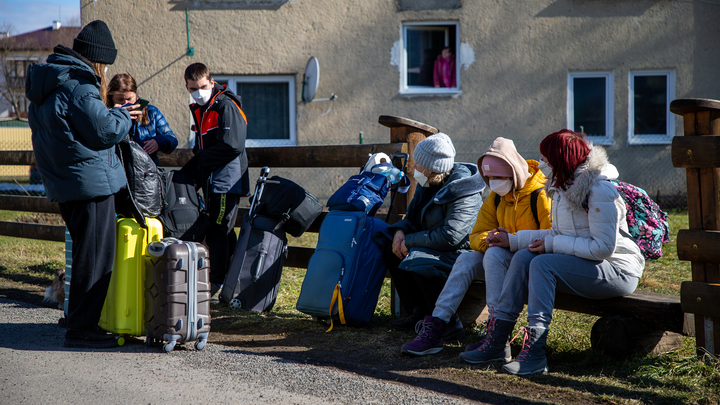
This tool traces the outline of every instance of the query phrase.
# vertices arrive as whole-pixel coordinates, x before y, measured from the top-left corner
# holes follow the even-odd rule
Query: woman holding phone
[[[174,151],[178,143],[177,139],[161,112],[154,106],[149,104],[147,100],[137,97],[137,84],[133,77],[127,73],[114,75],[108,86],[108,99],[107,104],[108,108],[117,107],[125,107],[129,109],[142,109],[142,114],[133,117],[133,124],[129,134],[131,139],[141,145],[157,165],[159,161],[157,157],[157,152],[170,153]]]

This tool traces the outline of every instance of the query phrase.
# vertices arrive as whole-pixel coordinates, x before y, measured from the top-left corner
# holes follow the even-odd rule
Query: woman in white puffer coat
[[[609,162],[604,148],[588,145],[583,135],[569,130],[563,130],[547,136],[539,145],[543,159],[553,170],[546,187],[552,200],[552,229],[520,231],[513,235],[500,228],[486,239],[489,245],[508,247],[515,252],[504,280],[500,299],[488,322],[488,333],[482,345],[473,351],[462,353],[460,357],[473,364],[484,363],[500,358],[518,317],[527,301],[528,322],[521,351],[514,361],[502,367],[502,371],[513,374],[524,375],[548,372],[547,361],[544,349],[555,299],[555,290],[594,299],[604,299],[633,293],[643,272],[645,260],[637,244],[628,235],[625,204],[614,185],[607,181],[618,178],[617,170]]]

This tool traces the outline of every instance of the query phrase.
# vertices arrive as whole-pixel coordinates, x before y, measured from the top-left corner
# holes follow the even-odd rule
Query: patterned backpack
[[[635,240],[646,260],[654,260],[662,257],[662,245],[670,241],[669,236],[669,226],[667,220],[667,213],[661,210],[659,206],[653,201],[643,189],[628,183],[616,180],[608,180],[614,185],[625,202],[626,208],[626,219],[629,230],[629,235],[622,231],[620,233]],[[583,205],[587,211],[587,198]]]
[[[661,210],[659,206],[653,201],[643,189],[628,183],[616,180],[611,181],[616,187],[620,195],[625,201],[627,211],[626,218],[630,234],[635,239],[643,254],[646,260],[654,260],[662,257],[662,245],[670,241],[669,234],[669,226],[667,220],[667,213]]]

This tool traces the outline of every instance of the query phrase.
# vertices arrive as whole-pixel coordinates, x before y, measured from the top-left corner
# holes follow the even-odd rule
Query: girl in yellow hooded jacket
[[[500,272],[504,275],[513,253],[509,249],[489,246],[486,240],[487,235],[500,229],[513,233],[519,230],[551,229],[551,202],[544,189],[546,178],[541,169],[540,163],[534,160],[525,160],[517,151],[512,140],[498,137],[478,160],[478,165],[483,179],[492,191],[481,207],[472,232],[469,237],[470,245],[473,251],[461,254],[457,259],[446,283],[436,303],[432,316],[426,316],[415,340],[403,345],[401,352],[416,355],[426,355],[442,351],[444,346],[443,336],[459,336],[464,328],[458,321],[448,324],[455,313],[473,279],[483,279],[487,271]],[[487,277],[491,280],[500,280],[500,285],[486,285],[486,297],[487,305],[492,308],[500,293],[503,277]],[[465,350],[474,350],[476,345],[469,345]],[[507,357],[511,356],[507,346]]]

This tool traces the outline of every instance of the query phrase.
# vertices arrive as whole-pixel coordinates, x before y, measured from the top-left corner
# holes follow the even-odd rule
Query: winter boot
[[[442,336],[444,341],[448,341],[461,340],[465,337],[465,333],[464,328],[457,314],[453,314],[449,321],[444,325],[444,331]]]
[[[462,360],[472,364],[480,364],[498,361],[510,362],[511,358],[509,351],[508,339],[514,327],[515,322],[501,320],[493,317],[488,319],[488,326],[487,333],[480,346],[476,350],[461,353],[459,356]]]
[[[524,327],[524,337],[521,351],[513,362],[503,366],[501,371],[511,374],[525,376],[523,375],[537,374],[541,373],[545,375],[548,371],[546,354],[544,348],[546,344],[548,329],[540,327],[529,327]]]
[[[430,316],[426,316],[423,321],[418,322],[416,329],[419,335],[412,341],[402,346],[401,353],[411,354],[420,356],[437,353],[443,350],[443,346],[444,342],[442,337],[445,326],[442,320],[438,318]]]
[[[487,333],[488,320],[487,322],[487,320],[479,326],[480,331],[479,334],[479,340],[477,343],[471,344],[466,346],[464,351],[468,352],[469,351],[473,351],[478,349],[482,344]]]
[[[419,308],[415,308],[412,313],[407,316],[403,318],[390,320],[388,324],[392,329],[399,330],[411,330],[416,327],[417,323],[423,320],[424,315]]]

